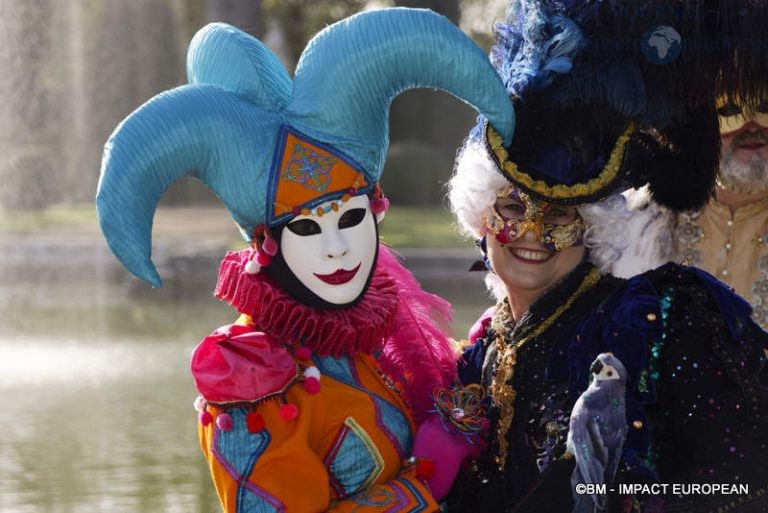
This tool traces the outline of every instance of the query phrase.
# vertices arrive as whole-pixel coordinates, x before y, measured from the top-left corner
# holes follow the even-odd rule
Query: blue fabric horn
[[[96,199],[99,222],[112,251],[131,273],[157,287],[163,284],[151,260],[151,227],[158,200],[170,185],[183,176],[195,177],[211,188],[228,209],[247,241],[258,226],[269,222],[270,191],[280,170],[274,166],[286,128],[308,136],[317,144],[358,165],[370,184],[379,180],[388,146],[388,113],[392,99],[405,90],[418,87],[441,88],[475,107],[500,133],[508,145],[514,126],[514,111],[501,81],[481,49],[446,19],[430,11],[398,8],[362,13],[328,27],[311,40],[302,54],[293,82],[274,54],[258,40],[226,24],[211,24],[200,30],[190,44],[187,62],[189,84],[159,94],[130,114],[117,128],[106,144]]]

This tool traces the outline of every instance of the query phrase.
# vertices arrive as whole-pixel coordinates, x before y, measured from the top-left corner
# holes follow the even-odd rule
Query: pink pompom
[[[232,417],[226,413],[222,413],[217,416],[216,421],[217,426],[223,431],[232,431],[234,424]]]
[[[319,392],[321,387],[319,379],[313,377],[305,378],[304,385],[306,389],[309,394],[315,394]]]
[[[204,411],[200,413],[199,420],[202,426],[208,426],[213,420],[213,418],[211,414],[207,411]]]
[[[271,263],[272,257],[266,253],[264,252],[256,252],[255,260],[261,267],[267,266]]]
[[[311,358],[311,352],[308,348],[304,347],[298,347],[300,348],[296,349],[295,354],[296,358],[300,360],[307,360]]]
[[[262,248],[267,255],[274,256],[277,254],[278,249],[278,245],[275,240],[271,238],[266,238],[262,245]]]
[[[281,406],[279,412],[281,419],[285,421],[291,421],[297,418],[299,411],[298,406],[294,404],[289,403]]]
[[[384,197],[371,201],[371,209],[375,214],[379,214],[388,210],[390,203],[388,198]]]

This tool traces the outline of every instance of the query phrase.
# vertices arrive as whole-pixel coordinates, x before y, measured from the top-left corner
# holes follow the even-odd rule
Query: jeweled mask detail
[[[585,227],[582,219],[575,210],[571,211],[564,207],[535,199],[511,185],[499,194],[496,201],[486,217],[485,226],[488,234],[493,235],[500,244],[508,244],[518,240],[529,231],[534,232],[543,246],[550,251],[560,251],[568,247],[582,243]]]

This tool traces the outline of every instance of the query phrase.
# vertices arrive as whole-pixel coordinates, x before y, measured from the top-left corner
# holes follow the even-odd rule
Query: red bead
[[[271,238],[267,238],[262,245],[264,252],[271,256],[275,256],[278,251],[278,245],[275,240]]]
[[[386,211],[389,207],[389,199],[385,197],[380,198],[371,201],[371,209],[375,214],[379,214]]]
[[[300,215],[301,213],[301,209],[298,207],[294,207],[292,210],[292,214],[296,216]]]
[[[417,476],[428,479],[434,474],[435,469],[435,465],[433,461],[428,459],[420,459],[416,465],[415,471]]]
[[[201,425],[206,426],[210,425],[213,420],[213,418],[211,414],[207,411],[204,411],[200,413],[199,420],[201,424]]]
[[[258,264],[263,267],[267,266],[271,263],[272,257],[266,253],[260,251],[256,253],[255,259]]]
[[[317,378],[311,377],[305,379],[304,385],[306,389],[309,394],[315,394],[319,392],[321,387],[320,382]]]
[[[263,417],[260,413],[256,412],[252,412],[247,415],[246,419],[246,423],[248,431],[252,433],[258,433],[262,431],[265,427],[265,421]]]
[[[281,406],[279,412],[281,419],[285,421],[291,421],[297,418],[299,411],[298,407],[294,404],[287,403]]]
[[[311,352],[308,348],[304,347],[299,347],[295,352],[295,356],[300,360],[307,360],[311,358]]]

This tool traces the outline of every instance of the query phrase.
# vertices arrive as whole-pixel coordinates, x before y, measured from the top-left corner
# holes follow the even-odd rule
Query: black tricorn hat
[[[753,0],[688,1],[538,0],[515,0],[510,3],[507,22],[496,25],[496,41],[490,56],[506,86],[516,110],[515,136],[510,146],[505,146],[492,127],[480,120],[472,136],[483,138],[496,165],[508,180],[535,197],[555,203],[576,204],[598,201],[615,191],[648,184],[655,201],[674,210],[699,209],[712,194],[720,157],[717,99],[725,97],[746,106],[757,105],[768,99],[768,49],[758,50],[768,23],[768,2]]]

